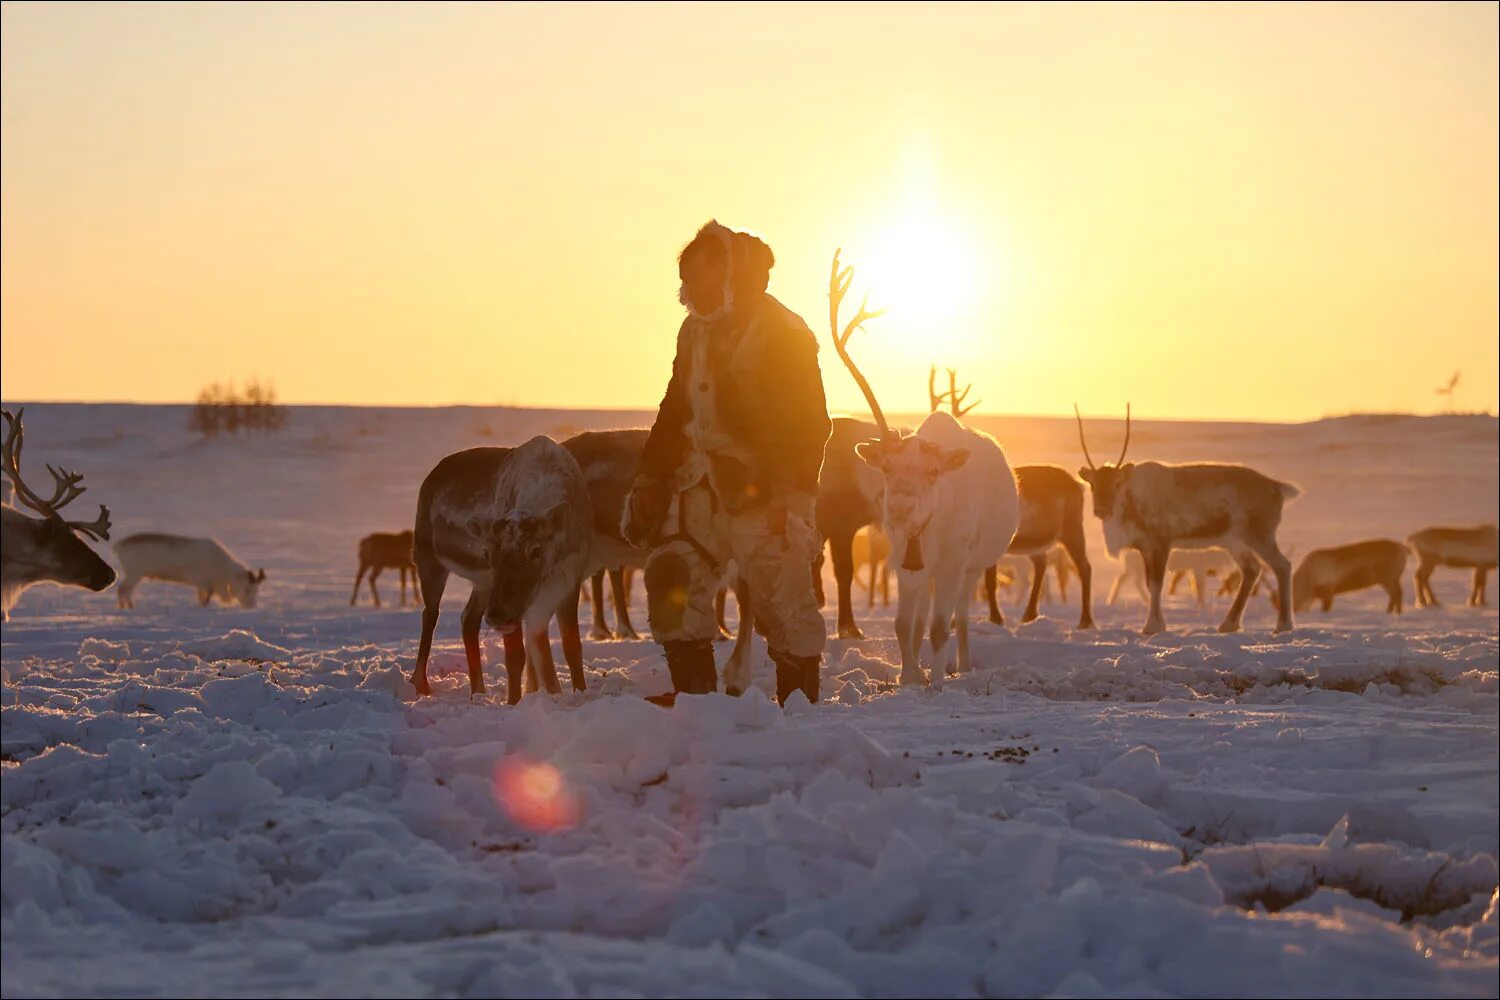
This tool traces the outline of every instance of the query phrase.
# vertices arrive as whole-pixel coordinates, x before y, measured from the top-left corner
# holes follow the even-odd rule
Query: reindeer
[[[199,606],[207,606],[215,596],[226,602],[234,602],[245,608],[256,608],[259,587],[267,577],[264,569],[253,570],[237,559],[217,539],[158,533],[136,533],[113,545],[124,574],[117,591],[118,606],[123,609],[134,608],[134,592],[142,581],[148,579],[190,586],[196,588]]]
[[[421,602],[415,564],[412,559],[413,531],[409,529],[398,533],[373,533],[360,540],[358,548],[359,566],[349,604],[356,604],[361,579],[369,572],[368,583],[374,605],[380,608],[381,602],[376,586],[376,578],[382,570],[389,568],[399,570],[401,591],[400,604],[404,607],[406,603],[408,571],[411,575],[414,601]]]
[[[1392,540],[1379,539],[1308,551],[1292,575],[1292,604],[1298,615],[1310,608],[1316,600],[1324,613],[1330,612],[1336,595],[1378,585],[1388,594],[1387,613],[1401,614],[1403,598],[1401,581],[1410,552],[1403,544]],[[1271,595],[1273,606],[1281,603],[1281,592]]]
[[[1487,573],[1497,567],[1497,526],[1492,523],[1469,527],[1429,527],[1410,536],[1405,540],[1418,557],[1419,563],[1415,576],[1417,606],[1439,606],[1438,601],[1430,585],[1430,579],[1436,567],[1445,566],[1473,569],[1473,583],[1466,602],[1470,607],[1486,605]]]
[[[590,595],[594,610],[590,638],[598,640],[616,638],[640,639],[629,617],[629,583],[632,570],[644,566],[647,552],[624,541],[619,528],[625,497],[629,493],[649,431],[645,428],[582,432],[562,442],[562,446],[572,454],[583,472],[591,499],[593,532],[589,558]],[[616,628],[612,631],[606,622],[604,584],[607,573],[614,601]]]
[[[849,338],[864,322],[880,314],[869,312],[867,299],[841,333],[838,310],[853,280],[853,268],[839,269],[839,253],[834,255],[830,278],[830,326],[835,350],[866,398],[879,431],[879,438],[857,444],[856,455],[882,475],[882,525],[895,553],[900,553],[896,629],[902,662],[901,684],[916,685],[923,681],[919,662],[922,639],[929,621],[932,654],[931,687],[941,688],[949,662],[948,633],[957,611],[957,667],[960,673],[970,669],[967,604],[986,566],[993,566],[1009,545],[1020,520],[1015,480],[1004,454],[993,438],[964,426],[949,413],[930,413],[913,436],[901,437],[891,431],[873,391],[846,349]]]
[[[2,411],[5,428],[0,469],[19,502],[42,516],[33,519],[7,503],[0,510],[0,620],[7,620],[21,592],[32,584],[47,582],[83,587],[96,592],[106,589],[115,581],[115,571],[78,536],[97,541],[109,539],[110,520],[108,508],[100,504],[100,513],[94,522],[65,521],[58,512],[85,492],[81,474],[46,466],[54,481],[54,495],[45,500],[26,486],[20,474],[19,462],[24,443],[23,412]]]
[[[574,691],[586,688],[577,616],[579,588],[588,568],[592,513],[587,482],[573,455],[549,438],[540,435],[514,448],[478,447],[449,455],[436,465],[420,486],[414,533],[414,552],[424,605],[421,636],[412,682],[419,696],[431,693],[426,671],[442,599],[450,573],[469,579],[473,588],[460,620],[472,694],[484,693],[478,631],[482,618],[503,634],[510,705],[521,700],[524,674],[529,689],[561,692],[548,638],[549,619],[556,613]]]
[[[1092,488],[1095,515],[1102,521],[1107,550],[1117,558],[1122,549],[1136,548],[1143,558],[1151,602],[1142,634],[1152,635],[1166,629],[1160,601],[1169,555],[1174,546],[1189,548],[1223,547],[1234,556],[1242,571],[1241,586],[1218,631],[1226,633],[1240,630],[1244,609],[1263,563],[1275,573],[1279,593],[1289,593],[1291,565],[1277,545],[1276,534],[1285,501],[1300,495],[1300,489],[1240,465],[1202,464],[1125,463],[1130,431],[1130,411],[1127,405],[1125,442],[1115,464],[1096,467],[1088,451],[1081,418],[1075,405],[1080,441],[1088,466],[1078,473]],[[1280,602],[1276,633],[1292,629],[1291,602]]]
[[[1020,526],[1008,549],[1008,554],[1029,557],[1032,568],[1028,601],[1021,620],[1025,623],[1037,619],[1039,601],[1051,552],[1060,545],[1079,574],[1082,605],[1078,629],[1094,628],[1091,606],[1091,566],[1087,554],[1083,528],[1084,508],[1084,486],[1063,468],[1047,465],[1018,466],[1015,471],[1020,505]],[[998,578],[994,567],[985,570],[985,590],[990,604],[991,622],[1004,624],[995,593]]]
[[[1091,610],[1091,571],[1084,538],[1084,490],[1082,484],[1065,470],[1054,466],[1035,465],[1016,467],[1015,474],[1020,506],[1020,525],[1008,550],[1009,554],[1029,557],[1032,566],[1030,594],[1022,619],[1023,623],[1036,620],[1050,550],[1059,544],[1066,550],[1078,572],[1082,591],[1082,608],[1078,628],[1083,629],[1094,627]],[[929,369],[928,388],[930,412],[937,412],[945,400],[952,416],[958,421],[979,405],[979,401],[964,405],[972,389],[972,382],[959,391],[955,368],[946,368],[948,390],[939,393],[936,387],[936,365]],[[997,624],[1005,623],[996,598],[997,568],[992,565],[984,571],[985,590],[990,609],[990,620]]]

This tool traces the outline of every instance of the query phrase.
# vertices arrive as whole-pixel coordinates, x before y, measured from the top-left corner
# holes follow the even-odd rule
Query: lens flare
[[[494,792],[497,803],[515,823],[535,832],[557,832],[574,827],[582,816],[581,799],[568,787],[565,777],[552,765],[511,755],[497,763],[494,778]]]

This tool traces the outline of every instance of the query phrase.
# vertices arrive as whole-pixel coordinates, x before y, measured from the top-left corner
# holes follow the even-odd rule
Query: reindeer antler
[[[1087,447],[1084,429],[1081,418],[1081,414],[1075,401],[1075,415],[1077,422],[1081,446],[1090,469],[1096,469],[1097,467],[1093,461]]]
[[[951,413],[956,418],[961,418],[974,409],[983,400],[978,400],[966,407],[962,406],[972,389],[972,383],[968,384],[961,392],[956,389],[956,369],[948,368],[949,389],[945,395],[950,401]]]
[[[944,399],[948,397],[948,393],[939,393],[936,389],[936,376],[937,370],[935,365],[931,365],[929,370],[928,389],[930,408],[929,412],[936,412]]]
[[[852,267],[840,268],[841,249],[835,251],[831,267],[829,288],[831,333],[836,352],[849,371],[866,398],[883,439],[890,439],[892,434],[876,397],[868,382],[848,353],[847,344],[852,334],[866,321],[882,315],[885,310],[868,311],[868,296],[863,300],[857,313],[840,332],[839,321],[840,306],[851,285],[854,271]]]
[[[1090,455],[1087,447],[1081,415],[1075,401],[1075,416],[1077,420],[1080,442],[1086,458],[1091,469],[1097,468]],[[1115,467],[1122,466],[1127,452],[1130,438],[1131,421],[1130,414],[1130,403],[1127,402],[1126,430],[1124,443],[1119,457],[1115,463]]]
[[[13,415],[8,411],[0,411],[5,425],[5,436],[0,451],[0,471],[12,482],[17,498],[25,505],[45,517],[53,516],[87,490],[80,485],[83,475],[46,465],[54,480],[54,493],[50,499],[44,500],[24,483],[19,470],[19,458],[24,445],[23,408]],[[66,522],[70,527],[83,532],[98,540],[107,539],[110,525],[108,509],[100,504],[100,516],[93,522]]]
[[[1127,452],[1130,439],[1131,424],[1130,413],[1130,403],[1127,401],[1127,409],[1125,433],[1125,437],[1121,452],[1119,457],[1115,463],[1117,467],[1123,465],[1124,459]]]

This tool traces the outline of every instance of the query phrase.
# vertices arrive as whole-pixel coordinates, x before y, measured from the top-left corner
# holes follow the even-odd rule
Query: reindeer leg
[[[1241,551],[1234,554],[1240,566],[1241,576],[1240,586],[1232,603],[1218,629],[1222,633],[1238,632],[1241,628],[1244,609],[1261,574],[1262,568],[1259,560],[1251,551]]]
[[[1485,598],[1485,592],[1487,584],[1487,568],[1481,567],[1476,567],[1473,572],[1473,579],[1469,601],[1469,605],[1475,607],[1482,606],[1486,603]]]
[[[753,673],[750,655],[752,650],[754,624],[753,605],[747,582],[740,580],[736,587],[739,619],[735,643],[724,669],[725,692],[732,696],[740,696],[750,687]],[[717,677],[708,679],[712,682],[711,690],[717,690]]]
[[[935,689],[941,689],[951,665],[956,671],[955,652],[949,648],[947,641],[956,614],[966,614],[966,609],[959,607],[962,595],[958,592],[963,583],[968,582],[961,572],[943,577],[934,576],[929,623],[932,652],[929,685]]]
[[[1088,559],[1081,521],[1075,525],[1070,523],[1061,540],[1079,578],[1081,607],[1078,629],[1091,629],[1095,625],[1092,614],[1091,590],[1092,580],[1091,564]]]
[[[1004,622],[1003,612],[999,606],[997,598],[998,582],[998,572],[995,565],[990,565],[985,570],[983,576],[984,585],[989,606],[989,622],[1003,626]]]
[[[363,577],[367,570],[367,564],[361,562],[354,582],[353,589],[349,603],[349,606],[355,606],[360,584]]]
[[[717,624],[718,635],[714,641],[725,641],[731,639],[732,635],[727,628],[726,619],[726,609],[728,588],[721,585],[716,593],[714,601],[714,611]]]
[[[1140,550],[1144,567],[1144,579],[1143,584],[1146,588],[1149,602],[1148,616],[1141,634],[1149,636],[1164,631],[1166,627],[1161,607],[1161,595],[1166,573],[1166,566],[1169,550],[1152,548]]]
[[[421,634],[417,659],[411,679],[418,695],[425,696],[431,693],[426,673],[434,632],[439,616],[441,602],[449,575],[447,570],[432,554],[419,554],[417,563],[419,576],[422,580],[422,590],[424,601]]]
[[[617,638],[628,639],[639,639],[640,636],[631,622],[629,611],[629,582],[631,570],[629,567],[620,567],[609,570],[609,575],[614,601],[616,627],[615,631]]]
[[[838,593],[838,620],[837,633],[840,638],[859,639],[866,638],[855,622],[852,607],[852,584],[854,573],[852,546],[855,532],[842,527],[828,538]],[[873,590],[870,598],[873,604]]]
[[[400,606],[405,608],[407,601],[407,569],[404,565],[399,567],[400,587]]]
[[[921,641],[924,634],[925,608],[921,607],[928,598],[930,580],[928,571],[913,571],[897,569],[898,593],[895,627],[902,664],[900,682],[901,686],[921,686],[924,680],[919,664]]]
[[[524,634],[521,628],[517,628],[503,634],[507,680],[507,705],[515,706],[522,698],[528,663],[527,652],[525,646]]]
[[[1276,578],[1277,593],[1281,596],[1278,609],[1278,620],[1274,632],[1279,634],[1293,629],[1292,607],[1294,599],[1291,579],[1292,569],[1290,561],[1280,550],[1274,536],[1251,542],[1251,547],[1254,552]],[[1330,608],[1332,603],[1332,593],[1328,599]]]
[[[581,596],[581,587],[573,587],[556,612],[564,655],[569,667],[572,689],[576,692],[586,690],[586,681],[584,673],[582,647],[579,625],[579,603]]]
[[[549,621],[545,620],[538,626],[533,626],[530,622],[526,624],[527,635],[526,639],[528,668],[535,664],[535,679],[550,694],[557,695],[561,693],[560,685],[551,651],[548,629]]]
[[[593,620],[590,633],[590,638],[596,640],[605,640],[615,638],[608,625],[604,615],[605,600],[604,583],[606,570],[601,569],[592,576],[590,582],[590,593],[593,610]]]
[[[1038,606],[1039,600],[1045,581],[1047,563],[1045,554],[1034,554],[1030,557],[1032,566],[1032,574],[1031,587],[1027,606],[1022,618],[1023,623],[1034,621],[1039,615]]]
[[[1402,610],[1403,595],[1399,576],[1393,580],[1387,581],[1383,586],[1387,593],[1389,599],[1387,609],[1387,613],[1400,615]]]
[[[1433,572],[1436,567],[1436,562],[1423,555],[1415,575],[1418,606],[1441,606],[1430,586],[1430,580]]]
[[[368,583],[372,596],[373,602],[375,607],[380,607],[381,603],[376,586],[376,578],[381,571],[381,567],[374,566],[368,578]]]
[[[462,612],[460,622],[472,695],[485,693],[479,635],[484,609],[488,599],[488,592],[476,587],[472,592]]]

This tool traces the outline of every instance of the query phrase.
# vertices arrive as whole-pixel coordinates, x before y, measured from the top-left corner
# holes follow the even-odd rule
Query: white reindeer
[[[7,503],[0,509],[0,620],[6,620],[23,590],[36,583],[50,582],[102,591],[115,581],[115,570],[89,547],[78,535],[97,541],[109,539],[109,510],[101,504],[99,517],[92,523],[65,521],[58,512],[84,492],[81,475],[47,467],[55,482],[53,497],[44,500],[26,486],[19,472],[19,460],[24,441],[22,415],[3,411],[5,434],[0,464],[6,485],[13,489],[19,502],[42,516],[34,519]]]
[[[1161,607],[1161,591],[1172,548],[1225,548],[1237,560],[1243,573],[1239,590],[1218,631],[1226,633],[1240,630],[1244,609],[1264,563],[1276,575],[1278,593],[1290,594],[1291,566],[1275,540],[1285,501],[1300,495],[1300,489],[1240,465],[1202,464],[1123,463],[1129,442],[1130,416],[1127,408],[1125,443],[1115,465],[1095,466],[1087,449],[1081,417],[1077,415],[1080,440],[1088,466],[1078,473],[1092,488],[1095,515],[1102,521],[1107,550],[1116,558],[1124,548],[1139,549],[1145,568],[1151,606],[1142,633],[1152,635],[1166,629]],[[1276,633],[1292,629],[1291,601],[1280,602]]]
[[[982,574],[1005,553],[1020,521],[1015,478],[1000,446],[989,436],[966,427],[948,412],[933,412],[911,437],[893,435],[872,389],[846,350],[849,337],[866,320],[880,314],[867,311],[867,301],[841,333],[838,320],[839,307],[852,282],[853,268],[840,269],[836,252],[830,278],[830,319],[835,350],[865,395],[880,432],[879,439],[856,445],[858,457],[880,472],[883,480],[882,527],[899,559],[896,631],[902,659],[901,684],[920,685],[923,679],[919,662],[922,640],[930,621],[932,687],[940,689],[953,656],[947,645],[949,628],[957,610],[957,668],[960,673],[970,670],[967,605]]]
[[[478,633],[482,619],[503,634],[510,705],[521,700],[524,678],[529,690],[561,692],[547,634],[550,620],[556,612],[574,690],[585,688],[578,620],[578,593],[589,566],[592,509],[587,482],[576,458],[552,439],[540,435],[514,448],[479,447],[446,456],[428,475],[419,489],[414,548],[424,605],[421,636],[412,682],[420,696],[431,693],[426,671],[441,602],[450,573],[469,580],[473,588],[460,620],[472,694],[484,692]]]
[[[252,570],[234,556],[217,539],[158,533],[139,533],[124,538],[113,546],[124,574],[116,593],[119,608],[135,608],[134,591],[143,580],[155,580],[195,587],[200,606],[207,606],[215,596],[226,603],[236,603],[245,608],[256,608],[259,587],[267,577],[264,569]]]

